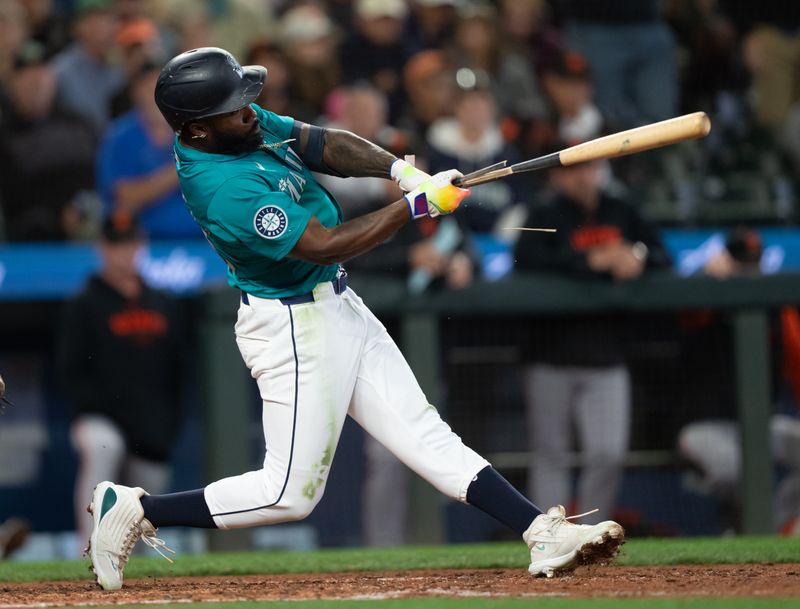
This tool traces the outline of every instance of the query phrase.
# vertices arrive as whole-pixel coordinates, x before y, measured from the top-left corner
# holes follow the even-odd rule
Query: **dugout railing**
[[[601,281],[576,281],[560,276],[541,274],[520,274],[489,284],[479,282],[464,290],[409,296],[402,281],[359,273],[351,275],[351,285],[376,314],[398,319],[400,346],[430,400],[435,403],[442,373],[440,327],[440,318],[485,316],[492,319],[525,315],[604,313],[653,313],[709,308],[730,314],[733,331],[736,406],[742,432],[743,468],[742,530],[749,534],[771,533],[771,504],[773,493],[773,470],[770,457],[768,430],[771,396],[771,379],[768,317],[770,309],[784,304],[800,304],[800,275],[744,276],[721,280],[701,276],[684,278],[669,274],[655,274],[624,285]],[[241,438],[248,436],[251,381],[245,372],[231,334],[239,295],[231,289],[210,291],[204,297],[203,318],[200,328],[203,353],[208,480],[250,468],[249,453]],[[425,528],[415,532],[415,541],[436,541],[439,534],[434,519],[426,519]],[[236,547],[243,540],[230,535],[211,543],[219,548]],[[523,463],[524,454],[504,453],[503,458],[510,463]],[[657,460],[664,456],[655,452],[649,456]],[[423,494],[417,501],[432,501]]]

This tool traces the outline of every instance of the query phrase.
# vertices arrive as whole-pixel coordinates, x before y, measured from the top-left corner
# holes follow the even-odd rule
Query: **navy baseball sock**
[[[521,535],[527,530],[533,519],[543,512],[526,498],[495,470],[490,465],[481,470],[469,486],[467,492],[467,502],[493,517]]]
[[[217,528],[204,498],[204,489],[161,495],[146,495],[141,498],[141,503],[144,509],[144,516],[157,528],[163,526],[185,526],[203,528]]]

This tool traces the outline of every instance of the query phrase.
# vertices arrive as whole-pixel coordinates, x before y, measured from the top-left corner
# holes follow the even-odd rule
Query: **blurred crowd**
[[[413,153],[418,165],[433,172],[453,165],[465,172],[503,159],[512,162],[607,133],[702,109],[712,114],[714,129],[708,142],[619,162],[606,171],[606,185],[625,190],[647,214],[661,222],[692,222],[759,213],[768,221],[792,222],[796,179],[800,170],[799,39],[794,32],[798,12],[772,0],[754,5],[723,0],[646,0],[624,3],[607,0],[229,0],[0,0],[0,239],[9,241],[90,240],[98,236],[103,218],[118,211],[139,216],[151,239],[201,237],[182,205],[171,155],[172,133],[152,102],[153,83],[163,62],[185,49],[221,45],[243,62],[265,65],[270,73],[258,104],[308,122],[346,127],[402,156]],[[510,218],[519,219],[513,208],[536,201],[544,178],[537,181],[502,182],[476,189],[447,238],[402,257],[402,269],[419,264],[459,285],[468,275],[459,245],[472,234],[492,234]],[[333,185],[350,215],[362,212],[395,195],[379,180],[370,186]],[[402,243],[415,244],[432,236],[433,228],[422,223]],[[478,239],[472,249],[492,248]],[[398,255],[389,250],[380,265]]]

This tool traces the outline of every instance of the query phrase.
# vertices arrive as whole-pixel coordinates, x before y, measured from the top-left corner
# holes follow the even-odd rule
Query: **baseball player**
[[[531,550],[531,574],[548,574],[612,558],[625,538],[623,528],[611,521],[589,526],[570,523],[561,505],[542,513],[455,435],[424,396],[403,356],[382,325],[350,287],[339,263],[374,248],[407,222],[454,212],[468,192],[450,184],[459,173],[453,170],[430,176],[352,133],[317,127],[266,111],[253,103],[267,75],[263,66],[241,66],[226,50],[204,47],[178,55],[164,66],[155,89],[156,104],[177,135],[174,146],[177,172],[188,209],[228,268],[228,283],[242,293],[235,333],[239,350],[259,388],[263,402],[264,460],[260,469],[216,481],[202,489],[157,496],[107,481],[96,486],[89,508],[93,521],[89,552],[98,584],[105,589],[120,589],[128,556],[139,538],[163,554],[164,543],[155,536],[157,527],[174,525],[226,529],[265,525],[303,519],[321,499],[346,414],[411,468],[447,496],[483,510],[519,533]],[[311,171],[343,176],[394,178],[407,194],[377,211],[343,222],[339,205],[317,182]]]

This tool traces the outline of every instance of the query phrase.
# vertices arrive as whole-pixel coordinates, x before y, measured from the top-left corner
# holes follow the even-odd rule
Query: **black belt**
[[[282,304],[287,305],[292,305],[308,303],[315,301],[313,292],[309,292],[300,295],[282,298],[279,299]],[[335,294],[339,295],[347,289],[347,273],[342,271],[336,278],[330,281],[333,287]],[[249,305],[249,298],[247,292],[241,291],[241,300],[243,304]]]

